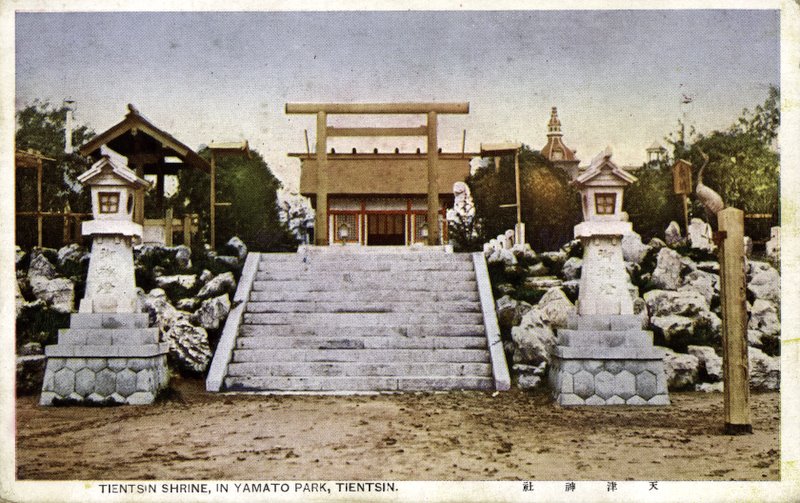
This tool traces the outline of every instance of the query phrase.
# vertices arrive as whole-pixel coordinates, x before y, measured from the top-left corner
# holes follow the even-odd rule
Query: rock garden
[[[722,350],[719,287],[719,265],[709,226],[700,219],[693,219],[686,236],[681,236],[678,225],[674,222],[667,228],[663,240],[655,237],[645,244],[637,233],[626,234],[622,241],[623,253],[635,302],[635,311],[641,318],[642,328],[653,332],[655,344],[666,350],[665,366],[670,390],[722,391]],[[528,389],[546,386],[551,352],[556,343],[555,329],[566,327],[567,317],[576,310],[583,249],[579,239],[568,243],[558,251],[537,253],[527,245],[513,245],[509,234],[491,240],[484,248],[493,285],[498,319],[510,367],[519,387]],[[750,384],[752,390],[778,390],[780,386],[780,278],[778,254],[768,245],[771,255],[756,256],[752,254],[752,243],[745,239],[748,258],[746,265]]]
[[[151,326],[159,328],[161,340],[170,344],[168,360],[172,372],[189,377],[201,377],[206,372],[231,306],[231,302],[247,253],[247,246],[237,237],[233,237],[219,250],[181,246],[170,247],[151,245],[141,245],[134,248],[137,291],[141,304],[150,317]],[[17,394],[35,394],[41,390],[45,361],[42,347],[56,342],[58,330],[68,326],[70,313],[77,309],[77,300],[83,296],[89,261],[89,250],[77,244],[70,244],[59,249],[35,248],[27,252],[17,247],[16,262],[17,279],[16,308]]]

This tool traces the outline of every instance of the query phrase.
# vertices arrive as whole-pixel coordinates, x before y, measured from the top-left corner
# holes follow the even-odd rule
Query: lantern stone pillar
[[[40,405],[93,403],[142,404],[151,403],[159,391],[166,387],[168,379],[166,359],[169,344],[159,342],[159,328],[149,328],[149,315],[141,310],[136,293],[132,245],[141,238],[142,226],[133,221],[139,193],[150,185],[133,171],[104,156],[77,180],[90,187],[94,219],[83,223],[83,234],[93,238],[85,294],[76,313],[71,315],[70,328],[59,330],[58,344],[46,346],[47,361]]]
[[[663,352],[653,347],[652,332],[642,330],[640,317],[634,314],[633,303],[635,288],[630,283],[623,257],[621,243],[623,235],[633,230],[622,209],[623,188],[637,179],[610,161],[611,154],[607,152],[595,158],[591,166],[573,181],[581,193],[585,221],[575,226],[575,236],[581,240],[584,250],[577,314],[570,317],[567,328],[557,330],[557,342],[552,355],[549,379],[555,399],[561,405],[668,405],[667,379],[663,363]]]

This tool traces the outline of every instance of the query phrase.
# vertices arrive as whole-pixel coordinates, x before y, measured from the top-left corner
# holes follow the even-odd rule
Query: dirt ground
[[[493,396],[490,392],[349,396],[223,395],[206,393],[201,381],[173,381],[174,392],[153,406],[97,408],[85,407],[38,407],[35,396],[17,399],[17,478],[22,479],[95,479],[378,480],[776,480],[780,479],[779,393],[752,394],[751,399],[754,435],[730,436],[723,435],[723,394],[671,393],[672,407],[558,408],[547,396],[514,390]]]

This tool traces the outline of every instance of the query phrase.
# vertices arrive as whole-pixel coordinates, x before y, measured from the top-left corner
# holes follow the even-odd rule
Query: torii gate
[[[317,174],[317,197],[315,223],[315,241],[317,245],[326,245],[328,240],[328,182],[327,137],[381,137],[404,136],[427,137],[427,197],[428,245],[434,245],[439,243],[439,227],[435,224],[438,220],[439,200],[437,181],[438,163],[437,114],[469,114],[469,102],[464,102],[450,103],[287,103],[284,110],[288,114],[315,114],[317,118],[316,140]],[[417,127],[363,127],[347,128],[329,127],[327,121],[328,114],[384,114],[388,115],[411,114],[426,114],[427,124]]]

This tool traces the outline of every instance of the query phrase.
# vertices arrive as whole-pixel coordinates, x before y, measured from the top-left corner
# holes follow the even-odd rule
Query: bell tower
[[[575,157],[575,152],[566,146],[562,139],[561,122],[558,116],[557,107],[553,106],[551,110],[551,115],[548,124],[547,143],[540,153],[556,166],[564,170],[573,178],[577,175],[579,160]]]

